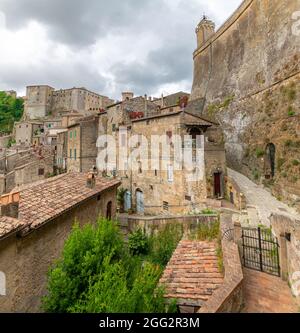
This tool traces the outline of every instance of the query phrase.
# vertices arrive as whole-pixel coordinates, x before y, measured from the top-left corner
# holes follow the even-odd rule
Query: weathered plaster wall
[[[273,143],[276,147],[275,169],[276,167],[275,180],[266,185],[271,186],[276,195],[295,204],[300,200],[300,169],[296,161],[300,161],[300,130],[299,126],[300,106],[299,98],[300,94],[300,37],[292,34],[292,27],[295,22],[292,18],[293,13],[300,10],[300,0],[245,0],[241,6],[225,24],[201,47],[195,51],[194,56],[195,63],[193,88],[191,99],[194,103],[199,98],[207,98],[203,113],[221,123],[224,132],[227,154],[227,159],[230,166],[259,182],[264,181],[266,169],[266,157],[264,153],[268,144]]]
[[[95,222],[99,216],[106,216],[107,203],[112,200],[112,213],[115,217],[116,209],[116,190],[109,190],[101,194],[101,200],[96,197],[80,205],[76,208],[28,235],[23,237],[17,237],[14,234],[5,240],[0,241],[0,271],[5,272],[7,283],[7,296],[0,296],[0,312],[41,312],[41,298],[46,294],[47,280],[47,273],[51,265],[60,257],[65,241],[69,235],[75,220],[79,221],[81,225]]]
[[[274,214],[271,218],[271,222],[272,228],[274,233],[278,239],[280,247],[280,258],[282,278],[288,279],[293,293],[298,299],[300,302],[300,220],[294,220],[286,216]],[[290,240],[287,239],[287,234],[290,234]]]

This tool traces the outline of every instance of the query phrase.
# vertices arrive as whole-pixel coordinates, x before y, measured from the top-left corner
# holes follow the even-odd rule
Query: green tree
[[[43,300],[43,307],[46,312],[55,313],[64,313],[68,312],[83,313],[145,313],[176,312],[175,302],[166,307],[163,287],[157,287],[164,268],[152,262],[149,258],[131,254],[124,240],[117,223],[105,220],[99,220],[96,226],[87,225],[81,229],[77,223],[65,245],[62,257],[49,272],[48,294]]]
[[[13,127],[15,121],[19,121],[21,118],[23,114],[24,108],[24,103],[23,99],[19,98],[15,98],[6,94],[5,92],[0,91],[0,132],[3,133],[9,133],[12,131]]]

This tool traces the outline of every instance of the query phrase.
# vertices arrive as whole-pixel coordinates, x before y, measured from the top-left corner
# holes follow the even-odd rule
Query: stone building
[[[16,99],[17,97],[17,92],[13,90],[7,90],[9,91],[4,91],[6,94],[7,95],[12,97]]]
[[[161,148],[157,157],[149,156],[149,152],[142,151],[137,161],[138,165],[128,165],[128,171],[119,171],[117,176],[121,177],[123,187],[126,192],[124,200],[125,204],[125,210],[133,210],[140,214],[155,215],[162,213],[167,214],[179,214],[188,213],[205,208],[208,198],[217,199],[224,197],[225,192],[224,179],[226,172],[226,160],[224,147],[217,142],[218,125],[195,114],[189,113],[184,110],[133,120],[129,126],[120,127],[119,134],[119,143],[121,151],[132,136],[140,136],[142,140],[146,139],[150,144],[153,136],[163,136],[169,140],[167,144],[170,149],[170,159],[166,161],[167,157]],[[197,136],[203,137],[203,160],[196,162],[195,167],[199,169],[200,177],[190,182],[191,170],[175,168],[176,155],[175,157],[176,143],[172,138],[178,135],[184,143],[184,136],[190,135],[195,143]],[[156,159],[157,169],[149,165]],[[195,148],[190,151],[196,159]],[[123,170],[119,164],[116,169]],[[185,150],[180,147],[182,154]],[[127,137],[122,137],[127,134]]]
[[[68,130],[66,129],[57,134],[57,141],[56,160],[56,164],[58,173],[62,173],[67,172],[68,146],[67,148],[68,141]]]
[[[240,6],[224,24],[216,32],[213,22],[204,17],[196,29],[198,43],[194,55],[194,81],[190,100],[201,114],[220,123],[223,132],[228,161],[230,167],[244,174],[256,182],[270,187],[275,196],[300,208],[300,148],[299,115],[300,50],[299,52],[300,35],[292,32],[297,22],[292,15],[299,10],[299,0],[244,0]]]
[[[115,218],[116,210],[116,194],[119,182],[115,180],[109,180],[96,177],[92,174],[92,179],[87,174],[69,173],[44,181],[33,184],[23,189],[18,193],[14,193],[1,197],[0,240],[0,270],[6,275],[6,296],[0,295],[0,312],[41,312],[41,300],[47,291],[47,274],[51,266],[61,256],[64,244],[76,220],[82,226],[88,223],[95,223],[99,217]]]
[[[67,142],[67,168],[68,172],[70,171],[83,172],[87,172],[96,165],[97,153],[97,149],[96,144],[98,136],[99,116],[88,116],[90,117],[85,117],[79,120],[72,125],[68,127]]]
[[[36,144],[36,145],[40,144],[41,138],[41,137],[44,133],[44,123],[40,121],[39,122],[35,121],[26,121],[22,122],[16,122],[14,128],[14,133],[16,144],[22,146],[31,146],[32,144]]]
[[[55,117],[63,115],[63,114],[72,110],[76,112],[82,112],[87,114],[96,113],[100,110],[113,103],[114,101],[105,96],[100,95],[90,91],[85,88],[81,88],[63,89],[55,91],[55,89],[49,86],[29,86],[27,89],[24,116],[24,120],[33,120],[42,119],[48,117]]]
[[[179,92],[169,95],[166,96],[162,95],[161,98],[153,98],[153,100],[152,101],[162,109],[165,108],[171,107],[179,104],[180,99],[184,97],[190,97],[190,94],[180,91],[182,92]]]
[[[7,150],[6,155],[0,158],[0,194],[7,193],[14,189],[16,187],[20,186],[44,179],[54,174],[54,151],[41,147],[37,147],[31,149],[16,151],[11,153]]]

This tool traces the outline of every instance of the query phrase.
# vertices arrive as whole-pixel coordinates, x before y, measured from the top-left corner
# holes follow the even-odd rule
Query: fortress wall
[[[199,98],[206,98],[205,106],[203,111],[204,115],[214,120],[219,121],[223,129],[227,155],[227,161],[229,166],[243,173],[258,183],[265,182],[265,178],[267,159],[265,152],[268,144],[272,143],[276,146],[275,165],[275,177],[270,185],[275,195],[299,206],[300,194],[292,188],[300,189],[300,169],[295,160],[300,160],[300,36],[293,35],[292,28],[296,22],[292,17],[293,13],[300,10],[300,0],[246,0],[224,25],[202,46],[194,52],[194,79],[191,100],[195,101]]]

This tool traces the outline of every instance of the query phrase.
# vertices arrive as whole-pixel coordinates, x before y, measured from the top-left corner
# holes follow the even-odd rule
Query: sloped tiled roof
[[[184,240],[179,243],[179,244],[170,261],[160,281],[166,288],[166,298],[177,299],[177,304],[183,306],[196,306],[201,307],[212,295],[214,291],[218,289],[223,282],[223,275],[220,273],[218,265],[218,258],[216,254],[217,245],[215,243]]]
[[[18,230],[25,225],[25,222],[24,222],[20,220],[9,217],[0,217],[0,238],[2,238],[2,237]]]
[[[69,173],[38,183],[35,187],[34,185],[20,192],[19,217],[33,228],[63,213],[81,202],[94,196],[104,191],[109,188],[121,184],[118,180],[113,179],[111,180],[97,177],[96,184],[93,189],[88,188],[86,185],[87,174],[81,173]]]
[[[19,214],[19,219],[13,219],[6,217],[0,217],[0,238],[5,234],[12,232],[16,228],[22,226],[25,231],[33,229],[55,218],[88,199],[99,194],[112,187],[118,186],[120,184],[119,180],[96,177],[96,184],[93,189],[86,187],[87,174],[83,173],[67,173],[62,175],[28,185],[15,190],[20,191]]]

